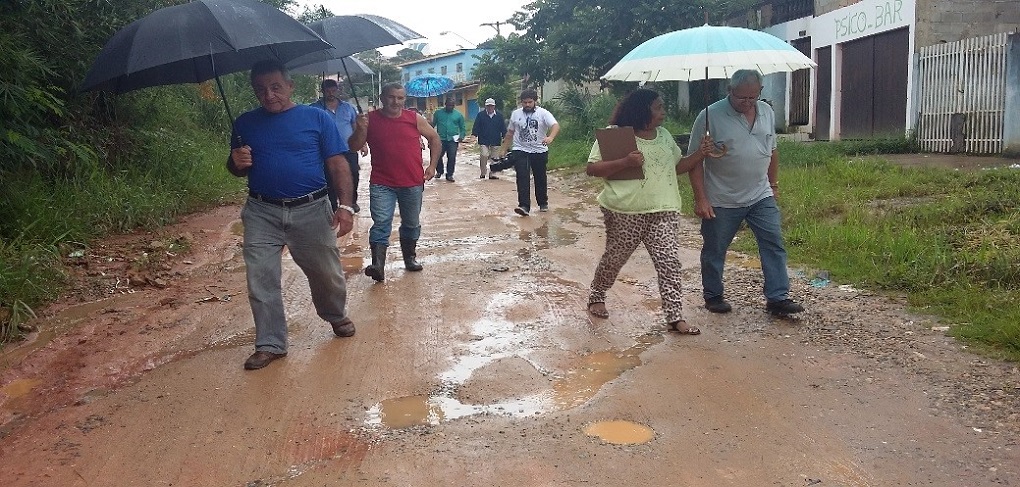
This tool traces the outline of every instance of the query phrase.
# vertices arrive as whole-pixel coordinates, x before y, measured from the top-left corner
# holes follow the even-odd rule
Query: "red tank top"
[[[417,113],[404,109],[397,118],[390,118],[382,114],[381,109],[368,112],[368,125],[367,142],[370,148],[371,168],[370,183],[399,188],[419,186],[424,185],[424,171],[419,129],[417,127]]]

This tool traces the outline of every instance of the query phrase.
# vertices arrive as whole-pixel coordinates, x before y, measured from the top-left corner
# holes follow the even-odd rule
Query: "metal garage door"
[[[909,32],[907,27],[842,44],[840,137],[844,139],[884,137],[903,137],[906,129],[906,109]]]

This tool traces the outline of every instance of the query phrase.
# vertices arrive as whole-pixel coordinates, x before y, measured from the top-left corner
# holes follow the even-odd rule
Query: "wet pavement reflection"
[[[515,417],[524,417],[576,408],[591,400],[606,384],[641,364],[640,355],[650,347],[663,341],[662,334],[652,333],[637,337],[633,346],[622,350],[612,349],[573,357],[569,362],[565,372],[559,373],[543,369],[542,365],[528,359],[542,339],[542,334],[549,332],[550,321],[544,319],[537,323],[519,323],[502,318],[512,311],[513,307],[528,299],[528,295],[522,292],[505,292],[493,296],[487,306],[484,317],[472,323],[466,343],[460,344],[449,368],[439,375],[441,385],[436,392],[427,396],[420,395],[384,400],[368,410],[367,424],[396,429],[422,425],[435,425],[442,422],[475,415],[495,415]],[[535,375],[546,377],[546,387],[534,393],[483,404],[467,404],[458,398],[459,391],[475,373],[500,360],[510,358],[520,359],[535,369]],[[555,279],[550,280],[561,286],[567,281],[557,283]]]
[[[431,250],[418,255],[425,264],[434,264],[469,260],[497,263],[486,267],[491,271],[504,272],[512,268],[517,274],[511,288],[488,296],[481,316],[468,324],[462,340],[454,345],[448,367],[438,374],[439,385],[429,394],[392,398],[381,401],[368,410],[366,424],[394,429],[436,424],[474,415],[492,415],[524,417],[576,408],[591,400],[605,385],[641,364],[640,355],[651,346],[663,342],[662,334],[654,333],[636,337],[632,346],[580,353],[550,348],[549,337],[560,333],[559,328],[573,324],[564,316],[563,307],[585,292],[587,285],[563,278],[551,268],[551,262],[542,252],[575,246],[580,238],[576,227],[591,225],[579,220],[580,203],[573,203],[576,208],[564,207],[526,219],[501,220],[509,227],[517,227],[516,233],[498,233],[463,236],[463,221],[454,217],[433,223],[445,229],[451,237],[424,241],[421,247]],[[501,377],[496,381],[505,382],[507,367],[513,367],[527,385],[501,397],[478,398],[467,392],[469,382],[482,376]],[[539,351],[566,358],[553,371],[535,359]]]

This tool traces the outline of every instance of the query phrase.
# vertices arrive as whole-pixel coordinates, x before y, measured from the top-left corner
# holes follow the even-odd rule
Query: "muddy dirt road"
[[[771,320],[762,309],[760,273],[753,258],[732,254],[726,281],[734,313],[714,316],[701,309],[697,227],[693,220],[684,225],[681,254],[687,270],[686,319],[704,331],[699,337],[668,334],[660,322],[655,276],[645,251],[636,252],[609,295],[610,319],[594,319],[585,312],[587,288],[604,241],[593,191],[580,176],[553,177],[550,212],[517,217],[513,179],[478,180],[473,147],[463,147],[456,182],[428,182],[419,255],[425,271],[406,274],[393,245],[384,285],[361,275],[371,220],[364,210],[353,234],[340,240],[357,336],[340,340],[314,315],[304,275],[286,257],[284,282],[291,341],[289,356],[255,372],[241,369],[252,349],[253,327],[245,292],[237,205],[215,208],[155,233],[119,237],[91,247],[77,264],[83,278],[76,293],[42,314],[36,337],[0,355],[0,486],[574,486],[983,486],[1020,485],[1020,373],[1015,366],[974,355],[933,327],[941,324],[904,312],[902,303],[834,283],[812,287],[813,271],[793,270],[794,295],[809,308],[799,321]],[[170,257],[166,268],[139,266],[139,256],[166,255],[171,240],[189,241],[192,251]]]

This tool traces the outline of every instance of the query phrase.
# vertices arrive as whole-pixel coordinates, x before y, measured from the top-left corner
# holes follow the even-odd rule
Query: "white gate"
[[[1005,100],[1007,33],[1002,33],[920,48],[919,54],[918,77],[920,85],[919,117],[917,134],[920,149],[931,152],[963,152],[975,154],[996,154],[1002,152]]]

